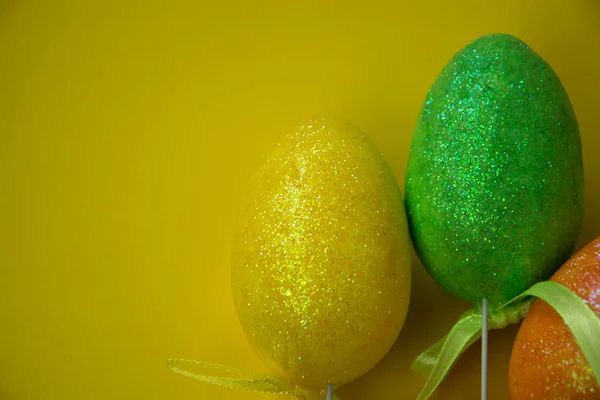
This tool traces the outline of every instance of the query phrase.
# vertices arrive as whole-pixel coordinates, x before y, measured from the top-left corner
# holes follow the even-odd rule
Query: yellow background
[[[106,0],[38,1],[0,0],[0,400],[42,399],[265,399],[269,396],[227,390],[196,382],[166,370],[165,359],[176,356],[200,359],[265,372],[265,367],[250,349],[235,317],[229,286],[228,252],[236,213],[249,175],[287,127],[322,111],[343,116],[361,127],[381,148],[399,181],[403,182],[412,129],[426,91],[450,57],[470,41],[485,33],[504,32],[520,36],[551,64],[569,92],[580,123],[584,147],[586,187],[585,221],[578,248],[600,234],[600,159],[600,5],[595,0],[553,1],[280,1],[157,1]],[[413,295],[407,323],[391,353],[372,372],[337,391],[341,399],[414,399],[425,380],[408,369],[411,359],[446,332],[468,305],[445,293],[415,264]],[[476,399],[479,392],[479,350],[476,346],[463,357],[435,398],[442,399]],[[517,327],[490,334],[490,400],[507,398],[507,363]]]

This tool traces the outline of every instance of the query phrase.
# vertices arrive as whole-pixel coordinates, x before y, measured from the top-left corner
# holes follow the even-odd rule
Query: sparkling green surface
[[[509,35],[489,35],[478,39],[461,50],[443,70],[428,93],[415,129],[407,168],[406,203],[413,244],[421,260],[432,277],[443,287],[456,296],[479,305],[481,298],[488,297],[490,308],[495,308],[521,293],[536,282],[550,277],[571,254],[581,226],[583,207],[583,174],[580,138],[576,118],[565,90],[550,66],[520,40]]]

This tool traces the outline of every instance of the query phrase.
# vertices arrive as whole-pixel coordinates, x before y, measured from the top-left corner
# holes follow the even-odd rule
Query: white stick
[[[487,400],[487,370],[488,348],[488,301],[484,297],[482,305],[482,341],[481,364],[481,400]]]
[[[327,400],[332,400],[333,398],[333,386],[330,382],[328,385],[327,396]]]

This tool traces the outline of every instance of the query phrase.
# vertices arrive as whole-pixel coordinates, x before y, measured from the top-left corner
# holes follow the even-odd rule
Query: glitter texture
[[[321,390],[330,382],[338,386],[361,375],[373,367],[387,352],[396,339],[405,320],[410,294],[411,267],[409,234],[400,191],[392,174],[375,146],[355,127],[320,117],[292,131],[277,147],[256,175],[234,248],[232,275],[233,294],[240,321],[252,345],[271,367],[293,382]]]
[[[496,308],[522,292],[538,281],[547,279],[571,254],[581,226],[583,205],[583,173],[580,138],[576,119],[565,90],[551,68],[523,42],[513,36],[496,34],[479,38],[460,51],[444,69],[428,93],[415,129],[407,170],[406,205],[413,243],[426,269],[441,286],[456,296],[479,305],[483,297],[488,298],[490,308]]]
[[[535,300],[519,331],[513,348],[509,370],[509,388],[512,399],[574,399],[585,400],[600,399],[600,388],[596,382],[591,369],[572,334],[557,312],[542,300]],[[558,270],[551,280],[563,284],[584,300],[600,319],[600,237],[589,244]]]

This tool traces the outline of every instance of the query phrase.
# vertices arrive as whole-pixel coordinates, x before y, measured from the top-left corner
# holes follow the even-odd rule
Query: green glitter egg
[[[538,281],[548,279],[571,254],[580,229],[583,207],[583,174],[581,144],[577,121],[566,91],[550,66],[522,41],[510,35],[495,34],[479,38],[460,51],[443,70],[428,93],[417,122],[409,156],[406,185],[406,205],[413,244],[426,269],[439,284],[457,297],[479,304],[486,297],[491,308],[497,308]]]

